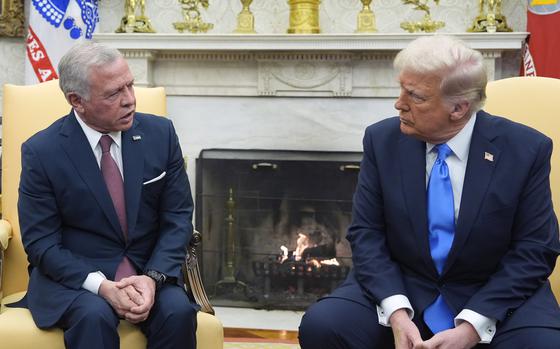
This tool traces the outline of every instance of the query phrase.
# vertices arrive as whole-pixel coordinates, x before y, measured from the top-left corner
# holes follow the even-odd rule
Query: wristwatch
[[[144,274],[154,280],[156,284],[156,290],[159,290],[161,287],[166,281],[168,277],[164,274],[154,270],[147,270]]]

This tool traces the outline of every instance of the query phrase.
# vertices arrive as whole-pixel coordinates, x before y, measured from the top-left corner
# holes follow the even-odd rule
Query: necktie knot
[[[99,143],[101,147],[102,153],[106,153],[110,151],[111,144],[113,143],[113,139],[108,135],[104,135],[100,138]]]
[[[438,153],[438,159],[445,161],[447,157],[451,154],[452,151],[446,143],[441,144],[437,145],[434,147]]]

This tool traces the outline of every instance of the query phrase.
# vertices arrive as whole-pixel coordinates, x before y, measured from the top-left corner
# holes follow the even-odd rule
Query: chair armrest
[[[3,267],[4,251],[8,248],[9,242],[12,236],[12,227],[10,223],[4,219],[0,219],[0,301],[3,296],[2,287]]]
[[[0,219],[0,249],[5,251],[8,247],[9,241],[11,239],[12,235],[12,228],[11,224],[7,221],[3,219]]]
[[[203,312],[214,315],[214,310],[208,299],[206,292],[203,285],[197,258],[197,254],[196,249],[202,240],[202,234],[194,229],[191,240],[187,249],[187,253],[185,258],[185,262],[183,266],[183,273],[185,280],[185,287],[191,291],[196,303],[200,305]]]

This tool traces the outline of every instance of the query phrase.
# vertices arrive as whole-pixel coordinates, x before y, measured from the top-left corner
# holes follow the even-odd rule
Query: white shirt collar
[[[470,144],[476,120],[476,113],[474,113],[469,120],[465,125],[460,131],[460,132],[448,141],[446,143],[455,155],[460,161],[466,161],[469,152]],[[426,154],[430,153],[435,145],[431,143],[426,143]]]
[[[73,112],[87,139],[92,149],[96,148],[98,144],[100,139],[104,134],[92,128],[86,124],[74,109]],[[107,133],[113,140],[118,149],[121,149],[121,143],[122,131],[118,131],[114,132]]]

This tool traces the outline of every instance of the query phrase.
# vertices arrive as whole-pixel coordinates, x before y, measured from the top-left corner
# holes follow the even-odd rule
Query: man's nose
[[[135,103],[135,99],[134,88],[131,86],[125,88],[123,93],[122,104],[124,106],[128,106]]]
[[[400,111],[407,111],[408,109],[408,107],[406,103],[402,101],[402,96],[401,94],[397,100],[396,100],[394,105],[395,109],[399,110]]]

